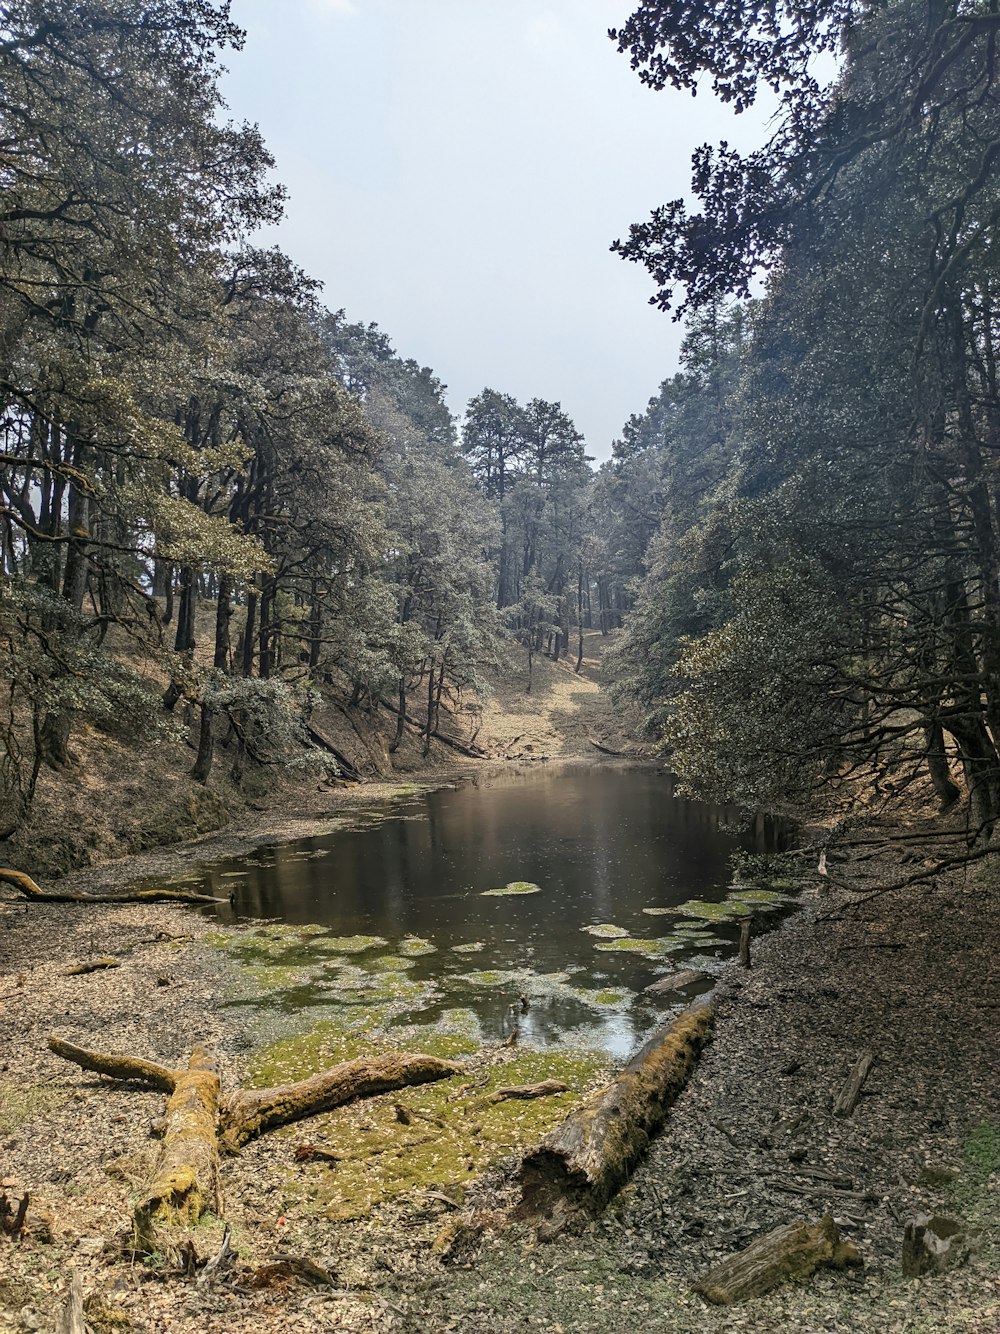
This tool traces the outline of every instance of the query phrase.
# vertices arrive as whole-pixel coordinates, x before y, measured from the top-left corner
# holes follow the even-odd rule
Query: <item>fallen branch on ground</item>
[[[568,1091],[568,1086],[563,1082],[556,1080],[547,1080],[532,1085],[500,1087],[489,1098],[490,1103],[497,1103],[510,1099],[526,1100],[553,1095]]]
[[[412,1085],[435,1081],[463,1072],[462,1065],[420,1053],[395,1053],[349,1061],[302,1081],[265,1090],[241,1089],[224,1099],[210,1052],[196,1046],[185,1070],[172,1070],[151,1061],[88,1051],[53,1035],[49,1039],[50,1051],[88,1070],[114,1078],[135,1081],[170,1094],[164,1121],[164,1134],[152,1181],[134,1211],[136,1245],[138,1250],[174,1252],[187,1232],[209,1208],[220,1214],[219,1162],[221,1151],[235,1152],[250,1139],[274,1129],[354,1101]]]
[[[9,884],[30,901],[39,902],[88,904],[115,904],[172,901],[194,903],[223,903],[229,900],[182,891],[162,890],[142,890],[116,895],[96,895],[67,891],[44,891],[28,874],[9,868],[0,868],[0,884]]]

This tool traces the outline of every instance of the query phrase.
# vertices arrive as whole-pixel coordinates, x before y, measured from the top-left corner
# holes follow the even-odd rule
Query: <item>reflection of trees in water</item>
[[[551,768],[437,793],[399,817],[314,840],[258,851],[243,880],[223,879],[221,867],[211,877],[215,893],[235,887],[240,914],[282,918],[293,924],[326,923],[337,934],[380,934],[393,943],[406,933],[429,937],[440,952],[418,963],[411,977],[438,977],[470,970],[470,959],[448,953],[451,943],[484,940],[488,949],[476,957],[475,968],[529,968],[545,973],[581,966],[580,985],[626,987],[638,993],[656,974],[656,965],[638,956],[595,951],[592,939],[579,929],[590,922],[611,921],[642,937],[663,934],[670,921],[641,915],[642,907],[724,894],[733,850],[771,851],[780,844],[781,825],[766,815],[747,820],[737,810],[674,798],[674,780],[652,770],[596,766],[590,769]],[[647,1028],[644,1010],[598,1013],[585,1006],[540,1001],[522,1021],[524,1040],[549,1044],[579,1026],[609,1048],[628,1050]],[[476,1009],[489,1037],[499,1037],[504,1001],[494,993],[449,1001]],[[541,884],[543,893],[523,898],[481,898],[481,892],[516,879]]]

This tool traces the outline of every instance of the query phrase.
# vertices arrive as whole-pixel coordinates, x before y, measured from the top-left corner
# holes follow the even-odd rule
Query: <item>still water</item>
[[[739,830],[738,812],[675,798],[671,776],[650,766],[599,763],[524,768],[482,777],[351,818],[356,822],[324,836],[257,850],[250,858],[216,864],[203,872],[199,886],[215,894],[232,892],[235,916],[274,919],[291,927],[310,926],[276,962],[301,963],[306,975],[239,1003],[320,1008],[364,1001],[364,975],[374,978],[366,993],[384,1000],[393,976],[401,979],[389,1020],[398,1025],[438,1024],[457,1013],[478,1024],[482,1040],[497,1041],[517,1022],[522,1046],[573,1042],[626,1056],[680,997],[651,997],[643,988],[667,972],[692,965],[710,972],[733,952],[738,926],[665,911],[691,900],[720,901],[727,893],[735,849],[770,851],[774,834],[761,824]],[[517,881],[531,887],[528,893],[490,894]]]

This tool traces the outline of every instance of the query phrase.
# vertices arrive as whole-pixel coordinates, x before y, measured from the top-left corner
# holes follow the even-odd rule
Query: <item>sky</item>
[[[760,136],[760,119],[734,118],[708,96],[646,90],[606,34],[632,11],[634,0],[233,0],[232,17],[248,31],[244,50],[228,53],[223,92],[234,118],[259,123],[289,194],[286,219],[259,239],[277,244],[325,288],[321,299],[353,320],[378,323],[400,353],[432,368],[448,387],[448,405],[460,417],[468,399],[487,386],[518,398],[559,400],[586,438],[589,453],[603,460],[631,412],[641,412],[664,378],[676,370],[681,328],[647,303],[654,287],[646,271],[609,253],[609,244],[658,205],[688,191],[692,148],[719,137],[747,147]]]

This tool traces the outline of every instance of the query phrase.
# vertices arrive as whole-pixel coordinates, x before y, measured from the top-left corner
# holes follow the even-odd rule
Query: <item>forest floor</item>
[[[301,1143],[364,1143],[380,1120],[393,1123],[394,1094],[256,1140],[223,1166],[223,1193],[240,1260],[217,1284],[200,1284],[159,1257],[130,1258],[130,1201],[148,1175],[157,1148],[149,1127],[162,1113],[163,1095],[86,1074],[49,1054],[44,1039],[53,1029],[82,1044],[180,1064],[197,1041],[214,1045],[229,1089],[254,1076],[258,1037],[245,1010],[228,1003],[237,982],[232,957],[212,946],[212,920],[175,905],[32,905],[0,892],[0,1192],[15,1199],[28,1189],[49,1230],[16,1244],[0,1236],[0,1334],[56,1330],[71,1270],[81,1276],[92,1333],[287,1334],[333,1330],[616,1332],[867,1332],[1000,1331],[1000,1052],[996,1039],[1000,984],[1000,887],[996,873],[979,869],[868,897],[914,869],[904,842],[881,859],[837,865],[833,892],[805,891],[800,910],[755,944],[752,970],[729,966],[720,983],[716,1035],[657,1140],[615,1205],[582,1234],[543,1245],[526,1229],[504,1225],[513,1160],[499,1162],[463,1189],[428,1181],[367,1211],[338,1208],[338,1168],[295,1161]],[[818,1218],[829,1208],[863,1253],[865,1269],[817,1276],[738,1308],[710,1309],[690,1288],[705,1267],[780,1223]],[[516,682],[487,709],[480,734],[496,757],[589,753],[592,739],[617,748],[616,732],[591,674],[576,673],[547,663],[527,708]],[[316,795],[316,807],[251,810],[221,834],[77,872],[62,883],[73,888],[120,888],[279,837],[315,832],[350,806],[384,800],[400,787],[375,785]],[[903,1226],[918,1211],[962,1218],[970,1228],[971,1256],[945,1277],[903,1280],[898,1263]],[[831,1102],[859,1053],[868,1047],[878,1058],[853,1117],[835,1119]],[[442,1259],[431,1247],[464,1195],[464,1212],[484,1227],[479,1242]],[[473,1056],[474,1080],[500,1079],[511,1053],[493,1049]],[[106,954],[118,957],[116,969],[68,976],[69,965]],[[305,1257],[328,1272],[329,1282],[312,1282],[296,1273],[288,1257]],[[209,1224],[197,1238],[202,1256],[218,1247],[219,1225]],[[467,767],[443,766],[418,780],[434,785]]]

